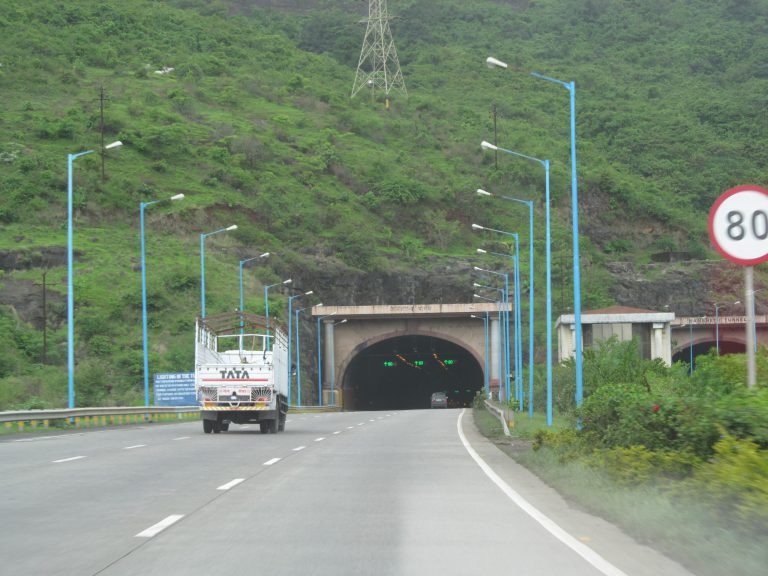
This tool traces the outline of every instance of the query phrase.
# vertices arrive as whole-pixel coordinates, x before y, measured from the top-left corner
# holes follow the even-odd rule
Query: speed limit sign
[[[752,266],[768,261],[768,190],[757,186],[747,185],[732,188],[720,196],[711,208],[709,216],[709,234],[713,246],[727,259],[745,266]]]

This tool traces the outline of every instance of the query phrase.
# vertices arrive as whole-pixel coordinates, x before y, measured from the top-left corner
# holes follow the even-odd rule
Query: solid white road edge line
[[[557,524],[531,504],[511,487],[499,476],[493,470],[479,455],[471,446],[463,432],[461,425],[463,416],[466,409],[462,409],[457,421],[457,429],[460,440],[469,454],[483,471],[502,491],[515,504],[543,527],[547,531],[601,572],[607,576],[627,576],[627,574],[606,560],[596,552],[572,536]]]
[[[182,436],[184,437],[179,437],[172,439],[175,441],[185,440],[191,438],[188,436]]]
[[[138,448],[147,446],[144,444],[140,444],[138,445],[134,445],[122,448],[125,450],[129,450]]]
[[[306,446],[300,446],[295,448],[292,450],[297,452],[302,450],[306,448]]]
[[[218,487],[217,490],[221,490],[223,491],[228,490],[233,487],[245,481],[245,479],[243,478],[238,478]]]
[[[141,537],[150,538],[167,528],[185,516],[183,515],[170,515],[163,520],[135,535],[135,537]]]
[[[86,456],[76,456],[74,457],[66,458],[53,461],[53,463],[60,463],[73,461],[86,458]]]
[[[270,466],[280,461],[282,459],[280,458],[274,458],[272,459],[267,461],[262,464],[265,466]]]

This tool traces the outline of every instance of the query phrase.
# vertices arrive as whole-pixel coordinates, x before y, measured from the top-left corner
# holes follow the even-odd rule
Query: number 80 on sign
[[[756,186],[746,185],[732,188],[720,196],[711,208],[709,216],[709,233],[712,244],[726,259],[745,266],[752,266],[768,261],[768,190]]]

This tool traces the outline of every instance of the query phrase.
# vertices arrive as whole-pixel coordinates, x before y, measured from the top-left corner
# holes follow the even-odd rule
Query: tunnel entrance
[[[483,386],[483,369],[469,351],[453,343],[436,337],[410,335],[392,338],[377,343],[359,352],[350,363],[343,377],[343,406],[345,410],[356,410],[429,409],[432,393],[446,392],[449,407],[470,406],[475,395]]]
[[[695,370],[697,362],[697,357],[701,355],[706,355],[714,352],[717,346],[715,340],[700,342],[693,345],[693,361]],[[720,355],[731,354],[744,354],[747,350],[743,343],[721,340],[719,344]],[[690,364],[691,352],[690,347],[684,347],[672,355],[672,363],[679,361]]]

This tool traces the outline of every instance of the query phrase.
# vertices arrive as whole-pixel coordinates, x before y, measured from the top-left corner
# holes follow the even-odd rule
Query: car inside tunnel
[[[343,378],[343,406],[345,410],[385,410],[430,409],[432,393],[445,392],[448,399],[448,408],[470,406],[473,398],[483,385],[483,370],[470,352],[454,343],[434,337],[410,335],[392,338],[377,343],[361,351],[350,363]]]

